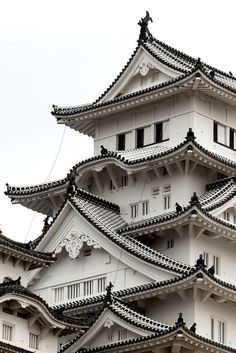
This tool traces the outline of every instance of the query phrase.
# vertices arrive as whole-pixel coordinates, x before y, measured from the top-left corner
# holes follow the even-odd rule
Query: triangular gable
[[[146,88],[166,82],[181,75],[182,74],[178,72],[165,65],[147,51],[143,47],[139,47],[139,48],[127,67],[123,72],[119,78],[103,97],[97,101],[102,102],[113,99],[122,95],[131,93]]]
[[[100,259],[103,255],[103,267],[104,261],[106,255],[111,257],[111,261],[114,267],[113,272],[117,266],[117,260],[119,264],[119,269],[126,268],[127,275],[135,274],[135,279],[130,279],[130,285],[134,284],[134,280],[141,284],[155,280],[159,281],[168,278],[174,278],[172,273],[138,257],[129,252],[110,239],[97,229],[73,207],[73,205],[68,201],[64,208],[37,248],[41,251],[49,252],[53,252],[58,256],[58,260],[47,270],[47,275],[56,276],[52,273],[59,264],[63,271],[63,264],[60,260],[60,256],[70,258],[71,270],[67,267],[67,271],[74,271],[73,267],[78,265],[78,260],[75,265],[72,260],[80,259],[81,262],[84,258],[82,252],[84,246],[92,248],[92,256],[99,252]],[[29,280],[32,284],[35,277],[39,277],[37,271],[31,273]],[[44,295],[37,290],[41,287],[37,285],[33,287],[40,295]],[[44,286],[47,281],[48,276],[44,274]],[[77,270],[77,281],[80,274]],[[98,260],[94,257],[96,265]],[[120,284],[117,289],[122,289]],[[76,279],[71,279],[72,283]]]
[[[78,351],[81,347],[85,348],[89,347],[90,348],[101,346],[111,343],[137,338],[143,336],[147,336],[153,333],[149,330],[144,329],[138,327],[130,322],[128,322],[123,319],[110,310],[109,307],[106,307],[89,329],[64,352],[68,353]]]

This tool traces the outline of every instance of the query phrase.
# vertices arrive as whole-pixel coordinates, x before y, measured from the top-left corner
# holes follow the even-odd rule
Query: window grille
[[[12,341],[13,339],[13,326],[9,324],[5,323],[3,323],[2,328],[2,338],[8,341]]]
[[[92,280],[84,282],[84,296],[88,296],[93,294],[93,281]]]
[[[170,208],[171,206],[171,195],[167,195],[165,196],[164,197],[164,209],[166,210]]]
[[[125,329],[122,329],[118,330],[118,341],[122,341],[126,339],[127,339],[127,330]]]
[[[120,186],[123,187],[127,186],[128,184],[128,179],[127,175],[123,176],[122,176],[120,180]]]
[[[215,270],[215,274],[218,275],[219,275],[220,269],[220,260],[219,256],[217,256],[213,255],[213,263]]]
[[[68,293],[67,298],[70,300],[75,299],[80,297],[80,284],[78,283],[70,285],[67,288],[67,295]]]
[[[59,287],[61,288],[56,288],[54,292],[54,299],[56,303],[62,302],[64,299],[64,287]]]
[[[167,186],[166,184],[163,188],[163,193],[166,193],[171,192],[171,186],[169,183]]]
[[[153,188],[151,192],[152,196],[156,196],[160,194],[160,190],[159,186],[154,188]]]
[[[218,343],[225,344],[226,340],[226,322],[220,319],[214,318],[212,316],[211,321],[211,339],[217,341]]]
[[[105,277],[103,278],[99,278],[97,281],[97,292],[100,293],[105,291],[106,283],[106,279]]]
[[[133,204],[135,205],[131,205],[131,218],[135,218],[138,217],[138,204]]]
[[[147,215],[149,212],[149,202],[148,201],[144,201],[143,203],[142,201],[142,215]]]
[[[173,248],[174,246],[174,239],[171,239],[167,241],[167,249]]]
[[[29,333],[29,347],[37,350],[39,349],[39,335],[33,333]]]
[[[209,254],[207,252],[203,252],[203,256],[204,262],[206,267],[209,267]]]

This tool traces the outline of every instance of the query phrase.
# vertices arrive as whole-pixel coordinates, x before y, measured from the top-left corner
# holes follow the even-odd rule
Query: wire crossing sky
[[[220,1],[166,0],[129,1],[121,0],[116,2],[107,0],[93,1],[69,0],[65,1],[55,0],[9,0],[0,2],[0,34],[1,54],[0,77],[1,117],[0,142],[1,152],[0,205],[1,215],[0,222],[3,233],[7,236],[24,241],[34,212],[17,205],[12,205],[4,194],[6,181],[12,185],[31,185],[43,182],[51,169],[58,151],[64,126],[57,125],[56,120],[51,114],[52,104],[61,105],[72,105],[88,103],[94,100],[107,88],[124,66],[136,46],[140,28],[137,23],[148,9],[154,22],[149,24],[150,31],[156,38],[180,50],[224,71],[236,74],[236,53],[234,45],[236,4],[233,0]],[[75,163],[92,156],[93,152],[92,139],[66,128],[64,140],[49,179],[52,180],[64,177]],[[43,216],[36,214],[27,241],[39,235],[43,226]]]

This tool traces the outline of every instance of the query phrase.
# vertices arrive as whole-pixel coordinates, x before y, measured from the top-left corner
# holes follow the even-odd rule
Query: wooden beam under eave
[[[185,162],[185,167],[184,172],[186,176],[189,172],[189,166],[190,162],[189,159],[186,159]]]
[[[204,293],[205,294],[201,296],[201,302],[203,303],[210,297],[212,293],[209,291],[208,291]]]
[[[169,176],[172,176],[173,174],[171,169],[170,166],[166,165],[165,164],[165,169],[166,169]]]
[[[40,316],[41,314],[36,312],[35,314],[31,316],[31,317],[28,321],[28,328],[31,329],[34,324]]]
[[[189,174],[192,174],[196,168],[198,164],[198,162],[193,162],[189,170]]]
[[[177,226],[173,229],[175,229],[180,238],[183,238],[184,234],[184,226]]]
[[[195,239],[196,239],[200,238],[205,230],[205,227],[200,227],[194,226],[197,228],[193,235]]]
[[[132,173],[128,173],[128,179],[132,186],[134,186],[136,181],[135,175]]]
[[[159,180],[163,179],[162,178],[162,176],[160,172],[160,168],[153,168],[154,173]]]
[[[181,161],[176,161],[177,168],[181,174],[184,174],[184,169],[182,165]]]
[[[108,174],[110,178],[111,179],[116,191],[118,191],[119,187],[117,179],[113,169],[111,166],[106,166]]]
[[[185,302],[187,297],[186,294],[186,290],[185,292],[182,288],[181,290],[178,290],[177,293],[183,302]]]
[[[100,194],[104,193],[103,192],[103,186],[101,181],[98,175],[95,171],[92,171],[92,173],[95,183],[97,189]]]

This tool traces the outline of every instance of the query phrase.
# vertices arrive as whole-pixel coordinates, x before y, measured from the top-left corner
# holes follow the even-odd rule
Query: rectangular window
[[[224,322],[220,320],[218,320],[218,339],[219,343],[224,344],[225,342],[225,322]]]
[[[204,262],[206,267],[209,267],[209,254],[207,252],[203,252],[203,256]]]
[[[80,284],[78,283],[70,285],[67,288],[67,296],[68,300],[70,300],[75,299],[80,297]]]
[[[55,303],[58,303],[63,301],[64,299],[64,287],[59,287],[61,288],[56,288],[54,291],[54,299]]]
[[[167,249],[173,248],[174,246],[174,239],[169,239],[171,240],[167,240]]]
[[[214,122],[213,127],[213,138],[214,142],[218,142],[218,133],[217,124],[218,123]]]
[[[120,186],[123,187],[127,186],[128,184],[128,179],[127,175],[123,176],[122,176],[120,180]]]
[[[223,218],[224,220],[229,222],[230,220],[230,213],[225,211],[224,213],[223,211]]]
[[[103,278],[99,278],[97,281],[97,292],[100,293],[105,291],[106,283],[106,279],[105,277]]]
[[[149,201],[146,201],[142,202],[142,215],[147,215],[149,212]]]
[[[136,147],[139,148],[143,147],[144,145],[144,128],[140,128],[142,129],[138,129],[136,132]]]
[[[125,134],[121,134],[117,136],[118,139],[117,144],[118,150],[125,150]]]
[[[220,269],[220,260],[219,256],[214,256],[213,254],[213,263],[215,270],[215,274],[218,275],[219,275]]]
[[[171,192],[171,185],[165,185],[163,188],[163,193]]]
[[[217,341],[218,343],[225,344],[226,340],[226,322],[223,321],[219,319],[215,318],[211,318],[211,339]]]
[[[127,339],[127,330],[125,329],[121,329],[119,330],[118,331],[118,341],[122,341]]]
[[[39,349],[39,335],[33,333],[29,333],[29,347],[37,350]]]
[[[135,218],[138,217],[138,204],[133,204],[135,205],[131,205],[131,218]]]
[[[155,135],[155,142],[158,143],[165,141],[169,139],[169,121],[163,121],[165,122],[158,123],[156,124]]]
[[[230,139],[229,143],[229,147],[233,149],[234,149],[234,130],[232,129],[230,129],[230,134],[229,139]]]
[[[93,281],[92,280],[84,282],[84,296],[88,296],[93,294]]]
[[[2,328],[2,338],[8,341],[13,341],[13,326],[9,324],[5,323],[3,323]]]
[[[166,210],[170,208],[171,206],[171,195],[165,195],[164,198],[164,209]]]

